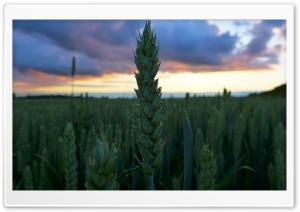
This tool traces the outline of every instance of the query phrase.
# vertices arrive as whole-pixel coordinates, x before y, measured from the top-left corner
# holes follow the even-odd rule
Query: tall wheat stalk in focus
[[[134,74],[139,88],[135,90],[138,101],[138,105],[137,112],[138,116],[137,121],[137,143],[140,153],[143,158],[142,163],[144,175],[146,176],[149,191],[154,189],[153,178],[155,170],[158,168],[162,161],[162,129],[161,114],[162,108],[160,98],[161,100],[161,87],[158,87],[158,81],[155,77],[158,71],[160,64],[158,57],[158,53],[159,49],[156,45],[156,36],[151,29],[151,22],[147,20],[142,34],[137,41],[137,47],[134,53],[134,61],[139,72]]]

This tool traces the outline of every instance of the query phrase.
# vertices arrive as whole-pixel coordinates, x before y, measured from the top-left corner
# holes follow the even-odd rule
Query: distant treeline
[[[277,87],[272,90],[264,92],[258,93],[252,93],[248,95],[251,96],[275,96],[286,97],[286,84],[282,84],[284,85],[281,85]]]
[[[71,98],[72,96],[73,95],[31,95],[23,96],[19,97],[21,96],[16,96],[15,92],[14,94],[13,92],[13,98],[18,98],[39,99],[49,98],[62,99]],[[79,96],[73,96],[74,99],[75,98],[94,98],[94,97],[86,95],[85,96],[81,95]],[[109,98],[107,97],[101,97],[104,98]]]

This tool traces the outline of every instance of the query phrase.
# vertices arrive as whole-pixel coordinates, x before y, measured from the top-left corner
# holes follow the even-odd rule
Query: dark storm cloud
[[[67,68],[62,63],[58,62],[60,52],[57,52],[55,48],[46,42],[42,42],[40,39],[27,36],[25,38],[19,35],[15,31],[13,41],[13,62],[14,66],[19,68],[20,70],[24,70],[29,68],[40,69],[44,70],[46,72],[55,73],[59,73]],[[46,47],[47,51],[44,51]]]
[[[55,44],[67,50],[80,52],[90,57],[98,59],[108,59],[116,56],[110,54],[109,49],[111,46],[120,47],[126,47],[131,46],[133,49],[135,40],[137,33],[137,26],[143,24],[143,21],[69,21],[51,20],[53,21],[35,20],[29,20],[27,21],[14,21],[14,29],[18,29],[28,33],[34,33],[43,35],[49,38]]]
[[[133,62],[133,51],[136,47],[136,39],[138,35],[138,26],[142,34],[145,20],[137,21],[74,21],[44,20],[40,21],[32,20],[25,21],[13,21],[13,66],[21,72],[28,73],[24,70],[33,69],[44,73],[68,76],[71,70],[71,57],[76,56],[76,75],[83,75],[100,76],[106,73],[131,73],[136,68]],[[243,50],[236,49],[240,38],[236,35],[221,31],[217,26],[206,21],[151,21],[160,44],[159,58],[162,62],[162,71],[176,71],[176,67],[169,68],[163,64],[178,63],[188,66],[187,71],[209,71],[255,69],[268,67],[268,63],[278,63],[278,51],[267,49],[267,43],[273,37],[273,27],[281,28],[285,32],[285,21],[262,21],[254,25],[251,33],[253,38]],[[234,25],[247,24],[238,22]]]
[[[117,72],[125,72],[129,69],[134,69],[134,64],[129,63],[121,64],[115,61],[119,60],[101,60],[89,57],[89,56],[81,52],[73,51],[65,49],[60,46],[54,45],[49,38],[39,34],[26,34],[19,30],[14,30],[13,43],[13,64],[21,70],[25,70],[31,68],[42,71],[46,73],[61,75],[70,75],[71,71],[71,60],[74,55],[76,58],[76,75],[84,75],[99,76],[105,73],[116,71]],[[116,55],[115,58],[121,58],[122,61],[122,55]],[[116,54],[116,51],[112,51],[112,55]],[[124,52],[121,48],[118,52]]]
[[[143,27],[145,21],[57,21],[59,20],[45,21],[29,20],[27,21],[14,21],[14,66],[23,69],[32,68],[49,73],[64,75],[69,75],[71,57],[75,55],[77,59],[77,74],[100,75],[104,73],[119,72],[127,73],[131,70],[135,69],[132,50],[136,49],[136,39],[138,36],[138,26],[142,34]],[[178,61],[183,63],[195,65],[222,65],[222,56],[230,53],[234,47],[237,40],[237,36],[232,36],[228,33],[219,34],[219,29],[214,25],[208,24],[208,21],[153,21],[154,29],[159,39],[161,47],[160,54],[160,59],[165,60]]]
[[[143,26],[145,21],[54,21],[30,21],[14,21],[14,29],[22,30],[23,32],[43,35],[47,37],[53,42],[60,47],[70,51],[77,51],[87,55],[89,57],[104,60],[124,60],[132,59],[131,50],[135,49],[138,26]],[[218,31],[217,26],[210,25],[205,21],[158,21],[158,25],[155,29],[159,37],[162,47],[160,54],[164,59],[178,60],[181,62],[195,64],[211,64],[213,65],[221,63],[221,56],[230,52],[234,47],[237,37],[226,34],[217,35]],[[119,54],[111,50],[118,47]]]
[[[157,24],[155,28],[157,31],[157,35],[160,39],[161,46],[162,46],[160,55],[163,60],[172,60],[193,65],[222,65],[222,56],[226,55],[231,53],[234,48],[237,41],[238,41],[238,37],[234,35],[230,35],[227,31],[227,33],[219,34],[219,29],[214,25],[209,24],[207,21],[178,21],[171,27],[166,27],[168,23],[164,21]]]

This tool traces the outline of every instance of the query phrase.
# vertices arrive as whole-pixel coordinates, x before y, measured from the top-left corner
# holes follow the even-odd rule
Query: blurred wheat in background
[[[186,93],[185,98],[162,98],[162,83],[158,86],[157,74],[160,68],[158,39],[149,21],[146,22],[143,32],[137,39],[137,46],[131,61],[135,63],[137,70],[134,76],[137,84],[136,98],[94,98],[88,95],[74,96],[73,91],[74,81],[78,61],[74,56],[71,62],[72,95],[59,97],[19,98],[13,95],[13,190],[181,190],[286,190],[286,84],[268,92],[242,97],[233,97],[231,92],[224,89],[223,93],[214,96],[192,95]]]

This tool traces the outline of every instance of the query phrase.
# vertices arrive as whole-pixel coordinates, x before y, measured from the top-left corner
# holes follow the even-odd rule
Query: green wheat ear
[[[198,189],[203,190],[211,190],[215,189],[216,183],[215,185],[215,180],[217,172],[217,166],[215,157],[213,153],[209,148],[208,145],[203,145],[201,153],[201,158],[200,156],[201,161],[200,166],[200,172],[197,182],[198,180]]]
[[[28,166],[26,166],[23,173],[24,181],[24,186],[25,190],[32,190],[34,189],[33,178],[31,170],[31,168],[28,164]]]
[[[139,35],[139,40],[137,40],[137,46],[136,51],[134,54],[134,61],[139,73],[135,73],[138,89],[135,89],[138,101],[138,107],[137,112],[138,116],[137,121],[137,144],[142,157],[143,157],[143,170],[146,175],[153,176],[155,169],[159,167],[162,162],[162,130],[161,113],[162,109],[161,102],[161,87],[158,87],[158,81],[155,77],[159,69],[160,63],[158,57],[157,58],[159,49],[156,45],[156,36],[151,29],[150,21],[147,21],[142,35]]]
[[[86,173],[86,190],[113,190],[116,185],[116,178],[115,171],[116,163],[118,158],[117,155],[117,151],[114,147],[110,148],[108,142],[103,139],[101,141],[97,138],[88,161],[87,160]]]
[[[63,165],[64,163],[64,168],[66,184],[66,190],[77,190],[77,184],[78,178],[77,169],[78,163],[76,157],[76,150],[75,137],[75,133],[73,127],[71,123],[68,123],[65,129],[64,134],[64,160]]]

